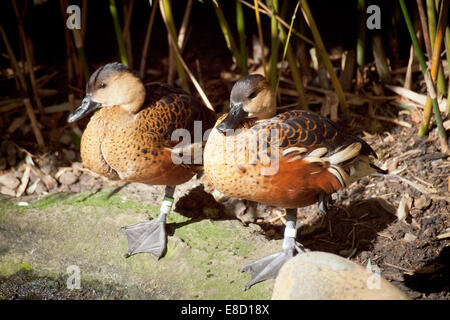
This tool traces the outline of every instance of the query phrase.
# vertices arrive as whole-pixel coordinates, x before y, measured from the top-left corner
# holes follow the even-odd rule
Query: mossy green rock
[[[58,299],[234,299],[270,299],[274,280],[259,284],[247,291],[242,290],[251,277],[239,270],[242,266],[265,255],[278,251],[281,246],[281,240],[267,240],[257,225],[245,226],[236,219],[215,220],[204,217],[193,220],[172,211],[168,216],[168,251],[160,261],[150,254],[138,254],[125,260],[124,255],[127,251],[127,241],[121,227],[148,219],[148,214],[155,218],[159,211],[157,205],[134,199],[125,188],[117,192],[106,190],[89,192],[82,194],[59,194],[29,202],[29,206],[15,205],[16,199],[0,200],[0,298],[10,298],[9,292],[16,286],[20,286],[23,293],[17,298]],[[71,274],[67,268],[73,265],[80,269],[81,287],[79,296],[66,289],[65,282]],[[51,293],[46,293],[42,284],[50,280],[58,284]],[[120,291],[120,295],[113,295],[114,288]],[[11,289],[2,291],[2,284]]]
[[[403,300],[408,298],[405,294],[386,280],[378,273],[374,267],[369,270],[349,260],[334,254],[322,252],[308,252],[299,254],[285,264],[281,269],[275,283],[272,299],[277,300],[386,300]]]

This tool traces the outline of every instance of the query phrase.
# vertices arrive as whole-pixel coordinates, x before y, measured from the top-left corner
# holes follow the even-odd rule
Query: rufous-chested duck
[[[377,172],[385,172],[373,164],[371,157],[376,155],[370,146],[359,138],[344,132],[333,122],[312,112],[296,110],[286,112],[276,115],[276,103],[275,94],[264,77],[260,75],[249,75],[236,82],[231,91],[229,113],[219,118],[206,143],[204,154],[204,170],[207,178],[217,190],[228,196],[285,208],[287,221],[284,234],[283,250],[244,266],[243,271],[249,272],[252,278],[245,288],[246,289],[259,282],[276,277],[282,265],[297,253],[303,251],[296,243],[296,232],[297,208],[307,206],[318,202],[320,212],[325,215],[330,195],[364,176]]]
[[[165,185],[165,196],[157,219],[142,222],[123,228],[128,240],[128,250],[127,257],[140,252],[149,252],[160,258],[166,250],[167,236],[165,228],[166,216],[172,208],[175,186],[190,180],[198,170],[199,166],[180,161],[179,154],[186,151],[173,151],[181,146],[179,139],[184,131],[189,137],[194,135],[194,125],[201,125],[200,130],[206,130],[214,125],[215,115],[195,98],[178,89],[165,84],[151,83],[146,85],[125,65],[118,63],[110,63],[96,70],[92,75],[86,86],[86,94],[80,107],[68,116],[68,122],[74,122],[97,110],[90,120],[82,136],[80,149],[83,166],[110,179],[144,183],[154,185]],[[177,130],[181,130],[181,134],[172,134]],[[189,143],[182,150],[189,148]]]

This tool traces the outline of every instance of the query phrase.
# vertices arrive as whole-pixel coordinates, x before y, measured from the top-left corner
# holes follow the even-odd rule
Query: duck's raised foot
[[[150,253],[156,256],[158,259],[162,257],[166,250],[167,244],[167,235],[165,227],[166,223],[164,218],[163,220],[161,216],[155,219],[138,223],[128,226],[122,228],[127,238],[128,244],[128,251],[125,255],[125,259],[137,253]]]
[[[280,252],[275,253],[255,261],[251,263],[244,266],[241,270],[243,272],[248,272],[251,276],[251,281],[245,285],[244,290],[248,290],[253,285],[266,280],[276,278],[282,266],[289,260],[298,253],[304,252],[304,250],[299,247],[294,242],[291,247],[284,249]],[[295,241],[292,237],[291,239]]]
[[[319,211],[322,216],[323,217],[327,215],[329,209],[328,208],[329,203],[331,198],[329,194],[323,193],[319,195],[319,199],[318,204]]]

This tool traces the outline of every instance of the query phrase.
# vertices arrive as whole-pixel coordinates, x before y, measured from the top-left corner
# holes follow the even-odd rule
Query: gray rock
[[[39,195],[43,194],[43,193],[48,191],[45,185],[42,181],[39,181],[34,192],[34,193]]]
[[[61,184],[66,185],[70,185],[76,182],[78,178],[72,171],[70,171],[67,170],[63,172],[58,179]]]
[[[31,194],[35,194],[39,195],[47,191],[47,189],[42,181],[38,180],[36,180],[36,181],[29,185],[27,189],[26,188],[26,192],[29,196]]]
[[[77,176],[80,176],[82,172],[83,166],[81,162],[73,162],[72,164],[72,168],[74,172]]]
[[[80,183],[82,186],[82,188],[92,188],[96,183],[96,179],[90,175],[86,173],[84,173],[80,175],[79,179]]]
[[[15,196],[15,192],[14,190],[4,186],[0,186],[0,193],[3,194],[8,195],[13,197]]]
[[[303,300],[379,300],[389,299],[390,300],[400,300],[409,299],[409,297],[382,277],[374,266],[369,270],[349,260],[334,254],[322,252],[308,252],[299,254],[285,264],[281,269],[275,283],[272,299]]]
[[[15,189],[20,183],[19,179],[16,178],[13,172],[8,172],[0,176],[0,184],[1,184],[10,189]]]
[[[30,183],[33,183],[40,178],[37,173],[37,171],[32,169],[30,173]]]
[[[75,183],[75,184],[70,185],[70,190],[71,192],[75,192],[77,193],[81,192],[81,185],[79,183]]]
[[[52,177],[49,175],[45,175],[41,177],[41,181],[45,184],[45,186],[48,190],[52,190],[54,188],[58,185],[57,181]]]

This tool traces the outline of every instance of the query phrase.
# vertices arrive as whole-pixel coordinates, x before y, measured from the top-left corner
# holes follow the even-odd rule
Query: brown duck
[[[196,99],[183,91],[165,84],[151,83],[147,85],[124,65],[119,63],[110,63],[96,70],[92,75],[86,87],[86,95],[80,107],[68,117],[68,122],[73,122],[98,109],[91,118],[82,136],[81,143],[81,156],[84,166],[97,173],[112,179],[156,185],[166,185],[165,196],[161,208],[160,216],[156,219],[139,223],[123,228],[128,240],[129,249],[126,257],[142,252],[149,252],[160,258],[166,250],[167,238],[165,227],[166,215],[171,210],[175,186],[190,180],[198,170],[199,166],[174,161],[179,154],[180,142],[177,135],[172,139],[175,130],[182,129],[193,137],[195,121],[200,121],[203,130],[213,127],[215,115]],[[190,148],[189,141],[183,147]]]
[[[207,141],[204,153],[204,168],[206,177],[217,190],[229,196],[286,208],[287,222],[284,235],[283,250],[244,266],[243,271],[249,272],[252,278],[245,288],[246,289],[259,282],[275,277],[283,264],[294,255],[302,250],[296,243],[296,208],[307,206],[318,202],[320,212],[325,215],[330,195],[336,191],[349,185],[360,178],[375,172],[385,172],[373,164],[371,157],[377,156],[366,142],[341,130],[335,123],[312,112],[298,110],[286,112],[276,115],[276,105],[274,93],[262,75],[250,75],[239,80],[232,89],[230,99],[230,113],[219,118]]]

